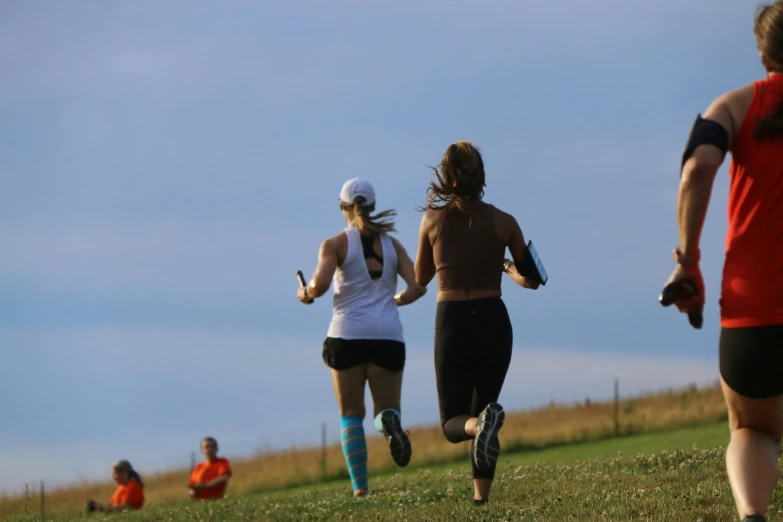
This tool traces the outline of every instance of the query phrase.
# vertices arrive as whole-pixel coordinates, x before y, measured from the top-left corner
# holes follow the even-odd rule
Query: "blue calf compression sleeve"
[[[341,439],[342,447],[355,495],[366,493],[368,489],[367,470],[367,449],[364,431],[361,417],[348,416],[346,417],[341,417]]]

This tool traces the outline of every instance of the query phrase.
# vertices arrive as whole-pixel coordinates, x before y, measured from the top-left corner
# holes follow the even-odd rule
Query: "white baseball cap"
[[[342,187],[340,194],[340,201],[346,205],[352,205],[357,197],[363,197],[366,201],[363,206],[367,206],[374,205],[376,201],[374,188],[370,182],[366,180],[358,178],[349,179]]]

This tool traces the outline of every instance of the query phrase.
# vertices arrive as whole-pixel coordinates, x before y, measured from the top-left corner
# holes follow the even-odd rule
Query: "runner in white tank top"
[[[397,214],[392,210],[375,214],[375,191],[368,181],[356,178],[345,183],[340,194],[340,208],[349,227],[321,244],[318,265],[310,283],[297,291],[299,300],[306,304],[325,294],[334,278],[333,316],[324,345],[323,360],[330,367],[341,416],[341,440],[355,496],[368,493],[366,464],[367,453],[363,427],[365,383],[369,382],[373,398],[375,428],[386,437],[393,458],[399,466],[407,466],[411,456],[410,442],[401,425],[400,410],[401,387],[405,356],[403,330],[397,307],[413,303],[427,291],[416,283],[413,262],[399,242],[387,234],[395,229],[390,218]],[[401,292],[396,293],[398,275],[403,278],[408,287]]]
[[[347,236],[347,254],[345,260],[334,276],[333,318],[327,336],[347,340],[386,340],[404,342],[403,329],[394,297],[397,285],[397,258],[394,245],[390,237],[383,232],[379,237],[382,248],[383,267],[381,277],[376,280],[372,279],[364,257],[361,234],[357,228],[348,228],[342,232]]]

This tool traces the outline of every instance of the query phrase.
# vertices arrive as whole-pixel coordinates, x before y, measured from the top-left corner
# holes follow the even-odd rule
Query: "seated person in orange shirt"
[[[189,484],[190,495],[195,500],[215,500],[224,498],[226,486],[232,474],[228,459],[217,457],[218,445],[216,440],[210,436],[201,441],[201,450],[207,461],[196,466],[192,473]]]
[[[91,500],[87,503],[87,511],[116,512],[132,509],[138,510],[143,506],[144,502],[143,483],[140,476],[133,468],[129,462],[125,460],[121,460],[114,463],[112,467],[112,476],[118,486],[108,505]]]

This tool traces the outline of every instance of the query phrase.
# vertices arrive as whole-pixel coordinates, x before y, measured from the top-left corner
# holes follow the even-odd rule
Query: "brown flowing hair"
[[[463,140],[450,145],[447,149],[440,164],[436,167],[429,167],[433,170],[435,179],[431,181],[426,197],[426,205],[418,210],[447,210],[456,209],[470,212],[482,200],[486,184],[483,159],[478,148],[468,141]]]
[[[779,0],[774,3],[758,7],[756,11],[754,30],[758,48],[764,60],[769,72],[783,74],[783,0]],[[773,138],[783,135],[783,100],[764,118],[758,118],[753,134],[754,138],[759,139]]]
[[[375,204],[368,205],[366,199],[362,196],[358,196],[353,199],[353,204],[347,205],[341,201],[340,208],[351,213],[350,220],[350,225],[358,229],[361,235],[374,237],[384,233],[396,232],[395,224],[392,218],[397,215],[396,210],[392,209],[383,211],[374,215],[372,214],[375,210]]]

